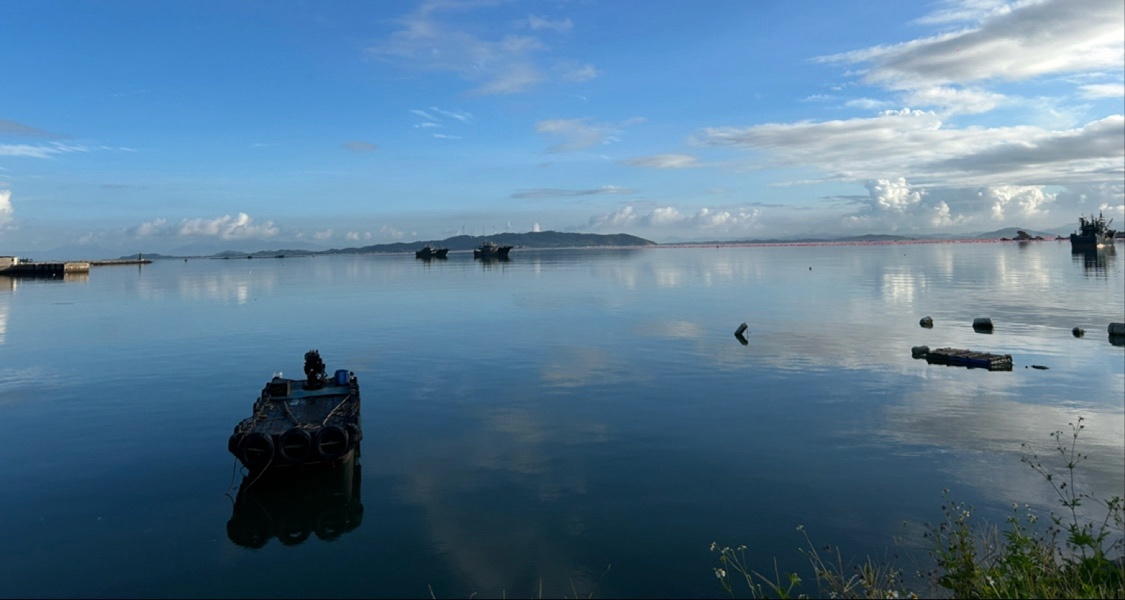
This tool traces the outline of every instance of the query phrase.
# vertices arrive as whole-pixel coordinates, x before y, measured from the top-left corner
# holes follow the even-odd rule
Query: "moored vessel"
[[[1073,248],[1084,249],[1113,246],[1116,230],[1108,229],[1113,219],[1106,220],[1100,212],[1097,217],[1091,216],[1079,216],[1079,230],[1069,236]]]
[[[446,258],[449,250],[448,248],[436,248],[428,244],[421,249],[416,251],[416,258],[426,259],[437,258]]]
[[[253,414],[237,424],[228,442],[228,450],[252,473],[274,468],[334,465],[353,458],[362,438],[359,385],[354,373],[344,369],[336,370],[332,378],[327,377],[324,364],[316,349],[305,353],[305,379],[299,380],[275,376],[266,385],[253,406]]]
[[[474,250],[474,258],[507,258],[512,246],[501,246],[491,241],[486,241],[480,245],[480,247]]]

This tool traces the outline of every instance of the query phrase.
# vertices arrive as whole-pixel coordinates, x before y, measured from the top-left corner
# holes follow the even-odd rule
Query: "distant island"
[[[322,250],[286,249],[252,252],[225,251],[201,258],[259,258],[351,254],[397,254],[412,253],[427,244],[434,247],[447,248],[452,252],[474,250],[487,240],[502,245],[509,245],[515,248],[542,249],[565,248],[630,248],[658,246],[657,242],[626,234],[590,234],[543,231],[523,233],[503,233],[485,236],[460,235],[440,240],[424,240],[371,245],[359,247]],[[156,259],[185,257],[156,254],[141,254],[145,258]]]

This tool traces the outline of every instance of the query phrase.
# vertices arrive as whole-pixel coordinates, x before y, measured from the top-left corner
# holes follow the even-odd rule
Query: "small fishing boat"
[[[421,249],[416,251],[416,258],[424,259],[439,258],[446,258],[449,250],[448,248],[436,248],[428,244]]]
[[[275,376],[266,385],[253,406],[253,414],[236,425],[228,441],[228,449],[250,472],[262,472],[273,468],[336,465],[353,458],[362,438],[359,385],[354,373],[344,369],[336,370],[332,379],[326,376],[324,364],[317,350],[311,350],[305,354],[305,379],[291,379]]]
[[[1069,236],[1073,248],[1083,249],[1113,246],[1116,231],[1108,228],[1113,219],[1106,220],[1100,212],[1096,219],[1091,213],[1091,217],[1079,216],[1079,230]]]
[[[491,241],[486,241],[480,245],[480,247],[474,250],[474,258],[507,258],[512,246],[501,246]]]

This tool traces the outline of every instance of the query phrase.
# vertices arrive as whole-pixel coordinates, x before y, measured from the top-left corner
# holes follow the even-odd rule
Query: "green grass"
[[[1050,434],[1055,446],[1050,456],[1062,466],[1054,471],[1036,454],[1024,454],[1021,459],[1052,487],[1062,508],[1061,514],[1053,512],[1043,521],[1027,506],[1014,505],[1003,527],[973,520],[973,507],[953,500],[946,489],[942,523],[926,525],[924,534],[933,568],[920,576],[932,587],[920,592],[927,597],[940,593],[956,598],[1125,598],[1125,501],[1119,495],[1103,500],[1076,489],[1076,470],[1088,457],[1077,450],[1084,419],[1080,417],[1067,435],[1062,429]],[[798,528],[806,543],[800,550],[810,564],[817,589],[812,597],[855,598],[917,598],[919,593],[905,587],[904,571],[897,566],[897,555],[883,560],[869,559],[854,565],[844,560],[839,550],[824,545],[820,553],[802,526]],[[712,543],[711,550],[718,553],[718,565],[713,569],[720,586],[731,597],[746,595],[755,598],[806,598],[806,584],[796,572],[781,572],[776,563],[765,573],[746,563],[746,546],[728,547]]]

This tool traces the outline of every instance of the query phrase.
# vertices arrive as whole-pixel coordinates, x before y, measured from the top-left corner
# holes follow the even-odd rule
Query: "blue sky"
[[[1125,3],[1120,0],[902,2],[634,1],[621,0],[366,2],[302,1],[80,2],[4,0],[0,32],[0,254],[48,252],[170,252],[180,249],[339,247],[537,230],[635,234],[655,241],[730,240],[826,234],[976,232],[1008,227],[1049,228],[1076,223],[1079,214],[1099,211],[1125,222]]]

